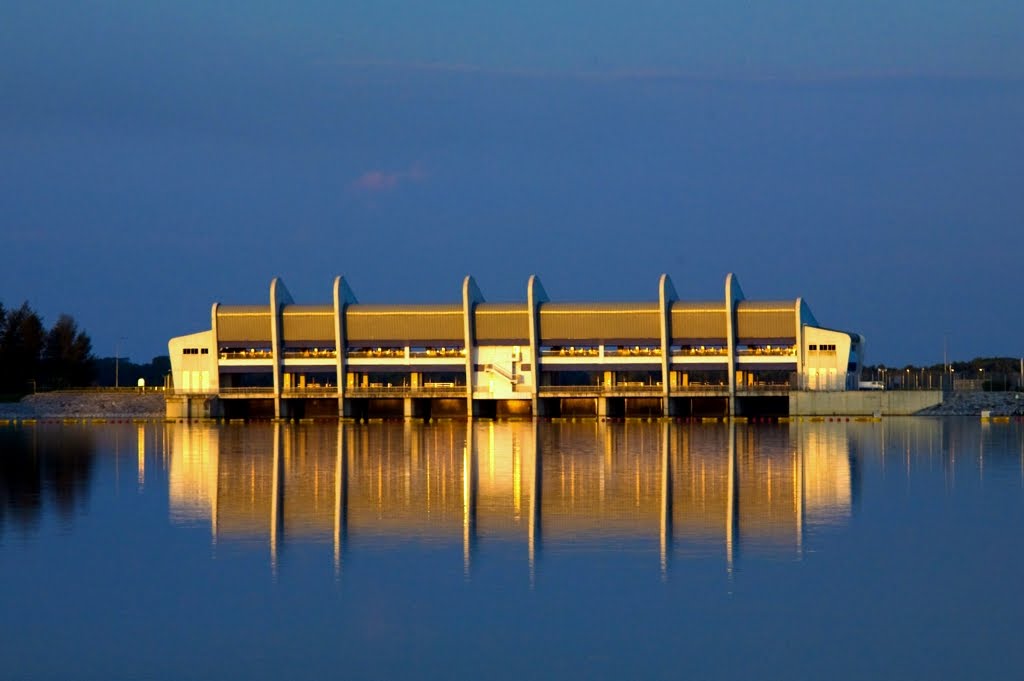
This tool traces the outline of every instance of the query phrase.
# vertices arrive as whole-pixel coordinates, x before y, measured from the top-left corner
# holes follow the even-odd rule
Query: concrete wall
[[[529,399],[531,387],[535,384],[531,348],[527,345],[516,346],[508,345],[480,345],[473,348],[476,365],[497,365],[502,370],[516,378],[518,391],[509,379],[493,371],[473,371],[474,396],[481,399]],[[522,371],[523,364],[530,365],[531,371]]]
[[[792,416],[865,415],[872,415],[877,412],[883,415],[910,415],[942,402],[942,392],[938,390],[923,391],[850,391],[834,392],[812,391],[791,391],[789,395],[789,411]]]
[[[213,330],[210,330],[170,339],[168,347],[172,370],[172,386],[178,390],[187,390],[194,393],[217,393],[219,389],[218,356]],[[198,350],[200,354],[185,354],[185,349]]]
[[[851,348],[851,338],[849,334],[807,325],[803,333],[803,343],[802,354],[804,361],[801,370],[801,387],[807,390],[833,391],[847,389],[847,371]],[[835,351],[820,351],[821,346],[826,345],[835,345]],[[809,350],[811,346],[816,347],[814,351]]]
[[[167,418],[189,419],[208,418],[218,418],[223,416],[220,399],[213,397],[176,396],[167,394],[165,404]]]

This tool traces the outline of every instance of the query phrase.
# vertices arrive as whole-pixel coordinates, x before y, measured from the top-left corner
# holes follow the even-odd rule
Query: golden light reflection
[[[523,543],[532,576],[542,544],[574,545],[638,540],[656,547],[662,574],[667,576],[673,556],[721,553],[730,571],[740,550],[802,552],[807,526],[845,522],[851,507],[851,454],[846,429],[813,423],[764,426],[744,425],[675,425],[667,423],[469,422],[425,424],[168,424],[171,517],[177,522],[209,521],[214,540],[263,538],[275,570],[285,540],[332,544],[334,568],[339,575],[351,537],[461,545],[464,571],[469,575],[481,537]]]
[[[146,445],[146,428],[142,425],[138,425],[137,430],[137,454],[138,484],[141,490],[145,484],[145,467]]]

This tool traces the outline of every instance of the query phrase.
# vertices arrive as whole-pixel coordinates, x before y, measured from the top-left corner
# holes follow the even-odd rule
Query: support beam
[[[274,406],[275,418],[279,419],[283,417],[281,396],[282,392],[281,378],[283,359],[283,354],[281,346],[281,309],[286,305],[294,302],[292,297],[284,283],[280,278],[276,277],[270,283],[270,301],[273,381],[274,395]]]
[[[660,317],[662,380],[663,395],[662,402],[663,416],[670,416],[670,384],[669,377],[670,373],[671,323],[671,306],[673,301],[677,300],[678,296],[669,274],[662,274],[659,281],[659,303]]]
[[[462,294],[464,325],[465,368],[467,401],[467,416],[471,418],[475,415],[474,411],[473,396],[474,388],[473,371],[476,360],[475,323],[475,308],[477,304],[484,301],[484,297],[472,276],[466,276],[463,281]]]
[[[796,363],[796,385],[791,387],[798,389],[803,389],[804,385],[803,377],[805,362],[803,343],[803,326],[802,309],[803,303],[802,298],[798,297],[795,302],[795,338],[797,362]]]
[[[344,417],[346,414],[344,403],[346,376],[347,335],[346,330],[346,309],[348,305],[358,303],[356,298],[343,276],[338,276],[334,278],[333,287],[334,324],[336,355],[336,372],[338,408],[338,415]]]
[[[736,355],[736,302],[745,299],[738,280],[733,273],[729,273],[726,278],[725,285],[725,293],[727,334],[727,359],[729,387],[728,410],[728,415],[733,416],[736,412],[736,370],[737,366]]]
[[[540,352],[540,305],[550,300],[538,276],[532,274],[528,280],[527,293],[527,303],[529,315],[529,329],[531,353],[534,373],[531,397],[532,413],[536,416],[540,415],[539,396],[539,389],[541,382],[542,368]]]

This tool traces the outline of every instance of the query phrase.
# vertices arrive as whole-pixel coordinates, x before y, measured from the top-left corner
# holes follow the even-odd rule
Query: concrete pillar
[[[597,403],[596,406],[597,416],[600,418],[606,418],[608,414],[608,402],[609,398],[605,397],[600,397],[596,398]]]
[[[738,280],[733,273],[729,273],[726,278],[725,287],[727,354],[727,372],[729,383],[728,412],[730,416],[735,413],[736,379],[736,302],[743,300],[744,296]]]
[[[283,358],[281,332],[281,310],[284,305],[291,304],[293,300],[284,283],[280,278],[276,277],[270,283],[270,301],[272,365],[274,394],[275,418],[282,418],[282,398],[281,400]]]
[[[671,392],[670,379],[671,359],[670,355],[671,343],[671,305],[678,297],[670,277],[666,274],[662,274],[659,283],[660,326],[661,336],[661,359],[663,399],[663,415],[670,416],[670,396]]]
[[[533,415],[541,416],[542,407],[538,394],[542,379],[542,364],[540,352],[540,305],[548,300],[547,294],[537,275],[531,275],[528,281],[527,292],[527,307],[529,315],[529,324],[530,344],[534,376],[531,398]]]
[[[335,351],[336,384],[338,388],[339,416],[346,417],[346,408],[344,403],[345,389],[353,385],[347,374],[347,345],[346,312],[347,306],[358,301],[342,275],[334,278],[333,289]]]
[[[410,419],[415,417],[415,406],[412,397],[405,397],[403,400],[403,415],[405,419]]]
[[[472,416],[474,412],[473,396],[474,388],[474,366],[476,359],[475,324],[475,308],[478,303],[484,302],[484,298],[473,277],[468,275],[463,280],[462,296],[464,323],[465,373],[466,383],[467,415]]]

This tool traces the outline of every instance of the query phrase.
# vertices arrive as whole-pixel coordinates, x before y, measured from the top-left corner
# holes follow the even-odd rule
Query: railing
[[[602,385],[540,386],[538,390],[540,394],[549,393],[611,394],[625,393],[662,393],[662,384],[617,384],[609,386]]]
[[[738,385],[736,389],[738,393],[741,392],[780,392],[784,391],[788,392],[792,389],[790,383],[756,383],[752,385]]]
[[[540,394],[549,393],[588,393],[593,394],[602,392],[604,387],[600,385],[587,385],[583,386],[577,385],[571,386],[539,386],[538,391]]]
[[[728,349],[726,348],[711,347],[707,348],[702,347],[700,348],[685,348],[674,350],[672,353],[673,356],[684,356],[688,357],[693,356],[728,356]]]
[[[410,358],[416,358],[451,359],[464,358],[466,354],[465,349],[461,348],[437,348],[438,349],[415,350],[417,351],[410,350]]]
[[[293,387],[282,389],[282,396],[303,396],[307,397],[316,396],[338,396],[338,389],[334,386],[308,386],[304,387]]]
[[[772,347],[758,348],[743,348],[737,349],[736,355],[741,356],[771,356],[796,357],[796,348],[795,347],[777,348]]]
[[[728,392],[729,388],[727,384],[690,383],[684,386],[680,385],[673,387],[671,391],[673,394],[678,393],[695,393]]]
[[[272,351],[268,350],[251,350],[247,351],[222,351],[218,354],[220,359],[272,359],[273,355]]]
[[[466,393],[466,386],[455,384],[429,384],[414,387],[410,386],[364,386],[350,387],[345,389],[346,396],[361,396],[382,394],[391,395],[426,395],[441,396],[455,394],[463,397]]]
[[[605,354],[606,357],[661,357],[661,348],[636,346],[631,348],[627,347],[613,350],[606,349]]]
[[[195,388],[168,388],[165,393],[177,396],[209,396],[226,395],[255,394],[272,396],[275,393],[273,387],[224,387],[217,389],[211,388],[207,389]]]
[[[600,348],[592,347],[585,347],[579,348],[573,347],[553,349],[555,348],[540,349],[540,355],[543,357],[596,357],[600,355]]]
[[[346,351],[346,357],[353,358],[406,359],[406,348],[393,347],[391,348],[361,348],[355,349],[351,348]],[[408,357],[412,358],[451,359],[465,358],[466,353],[464,348],[427,348],[423,349],[410,349]]]
[[[292,350],[283,352],[286,359],[314,358],[317,359],[331,359],[337,357],[337,352],[332,349],[314,349],[310,350]]]
[[[375,349],[349,349],[345,355],[350,358],[374,358],[401,359],[405,359],[405,352],[404,348],[377,348]]]

